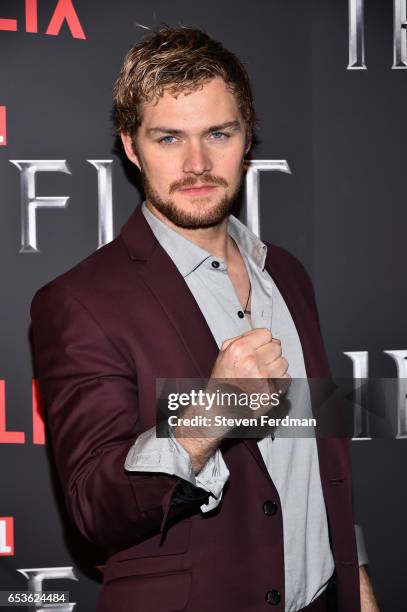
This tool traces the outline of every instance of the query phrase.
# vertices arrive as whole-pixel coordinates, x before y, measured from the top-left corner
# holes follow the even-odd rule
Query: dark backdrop
[[[368,350],[370,376],[397,376],[394,362],[382,351],[407,349],[404,305],[407,293],[404,281],[406,211],[405,200],[405,147],[407,132],[404,117],[407,71],[392,69],[392,0],[367,0],[365,8],[366,70],[348,70],[348,6],[346,0],[253,0],[250,4],[224,0],[200,4],[187,1],[74,0],[73,4],[86,39],[75,37],[65,21],[58,35],[45,34],[59,0],[38,1],[38,32],[26,32],[25,3],[29,8],[28,29],[32,28],[34,2],[11,0],[0,4],[0,19],[16,19],[16,32],[0,21],[0,106],[6,106],[7,141],[0,144],[0,264],[2,268],[0,379],[5,380],[5,405],[0,401],[0,589],[27,589],[27,582],[18,569],[72,567],[77,583],[66,579],[44,582],[46,589],[69,589],[78,610],[94,610],[101,574],[94,566],[104,560],[81,540],[65,516],[46,445],[33,443],[31,380],[33,376],[29,337],[29,307],[33,294],[41,286],[79,261],[98,247],[98,194],[96,169],[85,160],[112,160],[114,235],[141,199],[114,152],[110,113],[112,85],[127,49],[144,35],[140,24],[151,27],[160,23],[194,25],[204,29],[240,56],[251,74],[260,120],[259,143],[252,156],[258,160],[286,159],[293,173],[263,172],[260,181],[261,237],[290,249],[309,269],[315,284],[324,335],[335,375],[352,377],[352,362],[343,352]],[[383,611],[405,611],[407,588],[403,573],[407,540],[404,528],[407,497],[405,487],[406,440],[356,440],[352,443],[356,518],[364,528],[373,579]],[[21,252],[20,171],[10,160],[65,160],[71,173],[50,172],[38,173],[36,191],[39,196],[70,196],[65,208],[38,209],[37,218],[38,252]],[[14,517],[14,554],[1,552],[1,517]],[[7,443],[1,422],[4,414],[7,430],[25,433],[24,443]]]

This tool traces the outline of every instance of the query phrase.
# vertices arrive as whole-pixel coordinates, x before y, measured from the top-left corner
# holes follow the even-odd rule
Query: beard
[[[226,194],[217,202],[212,204],[210,208],[205,207],[210,200],[203,195],[194,205],[194,211],[186,210],[177,205],[173,200],[169,199],[163,200],[154,189],[143,169],[141,169],[141,176],[146,198],[154,207],[176,226],[187,229],[195,229],[206,228],[218,225],[227,217],[230,215],[243,183],[243,167],[238,182],[231,194]],[[199,180],[200,185],[204,184],[213,185],[219,185],[227,187],[228,183],[221,177],[213,175],[203,175]],[[179,189],[189,187],[193,187],[198,181],[196,178],[190,177],[183,180],[172,183],[169,189],[170,194]]]

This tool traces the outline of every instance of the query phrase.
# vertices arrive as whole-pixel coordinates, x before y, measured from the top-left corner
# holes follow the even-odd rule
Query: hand
[[[361,612],[380,612],[379,606],[374,593],[372,584],[368,574],[365,566],[359,566],[360,586]]]
[[[256,328],[236,337],[226,340],[222,343],[220,351],[211,374],[211,378],[274,378],[286,376],[289,362],[282,356],[281,343],[277,338],[273,338],[271,331],[265,328]]]
[[[291,378],[287,371],[289,363],[282,355],[281,341],[273,337],[271,331],[265,328],[258,328],[249,331],[237,337],[225,340],[221,346],[220,352],[211,373],[210,379],[230,379],[247,393],[254,392],[271,392],[267,379],[280,378],[290,380]],[[252,381],[246,379],[257,379]],[[244,379],[239,381],[234,379]]]
[[[285,392],[291,378],[287,371],[289,362],[282,356],[281,341],[271,335],[270,329],[258,328],[245,333],[240,336],[228,339],[223,342],[211,373],[210,379],[207,386],[207,391],[217,390],[224,384],[238,386],[240,391],[249,394],[254,392],[271,394],[277,391],[274,381],[269,380],[278,378],[278,390]],[[194,471],[198,473],[219,445],[222,438],[229,432],[229,427],[222,428],[218,427],[213,433],[207,427],[200,437],[186,438],[183,427],[173,428],[174,434],[178,441],[189,453]],[[189,406],[183,414],[192,417],[203,410],[193,410]],[[224,408],[215,406],[211,412],[213,416],[215,412],[224,413]]]
[[[278,392],[280,396],[286,391],[291,381],[291,376],[287,373],[288,361],[282,354],[281,341],[273,337],[270,330],[263,328],[257,328],[234,338],[228,339],[223,342],[217,359],[214,365],[206,390],[210,392],[218,391],[227,393],[233,391],[250,398],[251,395],[264,395],[270,398],[270,402],[266,402],[256,408],[256,412],[251,414],[249,408],[247,415],[241,404],[234,406],[216,405],[211,411],[212,415],[218,414],[227,417],[245,417],[249,416],[260,417],[276,405],[271,402],[271,396]],[[207,432],[212,438],[215,434],[221,438],[226,436],[233,427],[226,424],[222,429],[218,426],[213,433]]]

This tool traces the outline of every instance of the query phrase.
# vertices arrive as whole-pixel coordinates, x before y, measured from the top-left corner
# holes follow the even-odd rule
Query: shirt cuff
[[[215,509],[221,500],[223,487],[229,477],[229,471],[219,449],[212,455],[199,473],[195,475],[190,458],[188,453],[172,434],[171,429],[169,438],[157,438],[155,426],[139,435],[127,455],[124,466],[127,471],[152,472],[161,472],[174,475],[211,494],[208,502],[200,506],[202,513]]]
[[[222,498],[223,487],[228,479],[230,474],[219,448],[215,453],[210,457],[202,469],[196,476],[196,482],[198,486],[211,493],[211,495],[207,503],[201,505],[201,511],[205,513],[215,509],[219,504]]]
[[[362,528],[356,524],[354,525],[355,529],[356,543],[357,548],[358,562],[359,567],[363,565],[368,565],[368,558],[365,543],[363,532]]]

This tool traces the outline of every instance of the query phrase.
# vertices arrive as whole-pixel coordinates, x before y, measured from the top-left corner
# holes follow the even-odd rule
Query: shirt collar
[[[206,260],[214,257],[211,253],[203,249],[174,230],[162,221],[148,209],[144,201],[141,205],[143,214],[151,229],[163,248],[171,258],[181,274],[185,277],[195,270]],[[233,215],[230,215],[228,221],[228,233],[235,241],[242,253],[252,260],[263,271],[267,252],[267,247],[261,240]]]
[[[257,235],[247,228],[238,218],[231,214],[229,217],[228,230],[229,235],[235,240],[240,250],[262,270],[264,270],[267,252],[267,246],[259,239]]]

